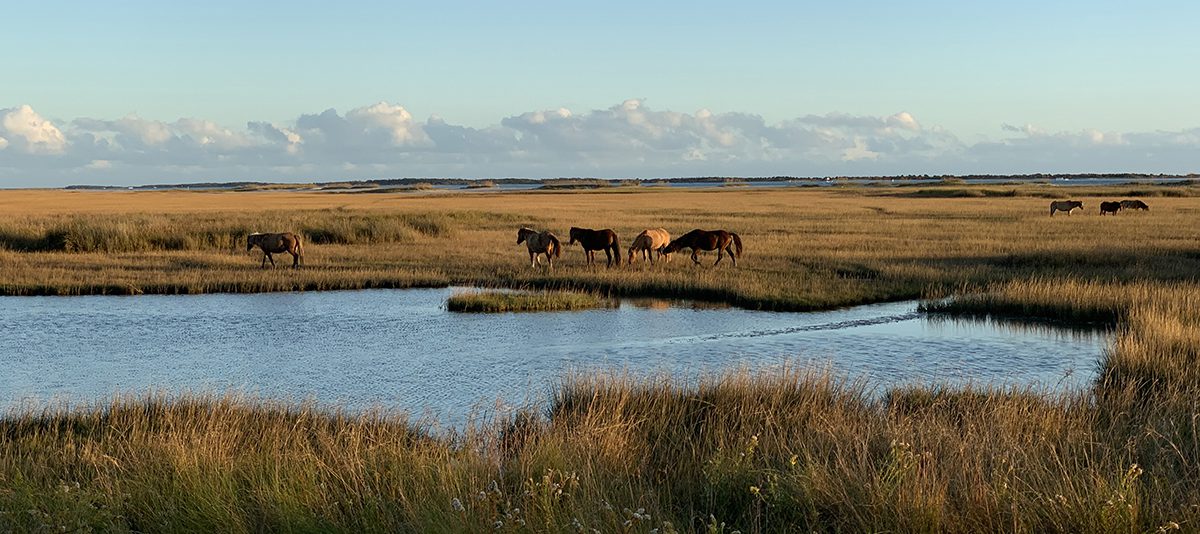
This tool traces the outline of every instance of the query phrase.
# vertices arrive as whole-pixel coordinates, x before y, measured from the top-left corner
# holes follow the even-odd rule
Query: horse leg
[[[536,253],[534,252],[529,252],[531,264],[531,268],[536,268]]]
[[[298,269],[299,267],[299,255],[296,253],[291,253],[293,257],[293,264],[292,268],[294,269]]]
[[[714,263],[714,266],[718,265],[722,260],[723,259],[723,255],[724,249],[719,246],[718,245],[717,252],[717,259]]]
[[[726,249],[733,264],[735,268],[737,264],[737,258],[734,252],[733,244],[729,244]]]
[[[265,267],[267,259],[267,255],[264,251],[264,254],[260,263],[260,267],[261,269],[265,269]]]
[[[612,255],[609,249],[605,247],[604,251],[606,255],[606,268],[611,268],[612,264]]]
[[[699,260],[698,259],[697,253],[697,249],[692,249],[691,258],[694,263],[694,264],[699,265],[701,264]]]
[[[270,253],[266,253],[266,258],[271,261],[270,262],[272,266],[273,269],[276,268],[276,265],[271,254]]]

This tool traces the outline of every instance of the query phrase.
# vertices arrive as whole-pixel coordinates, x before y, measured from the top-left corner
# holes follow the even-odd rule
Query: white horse
[[[1083,202],[1079,201],[1069,200],[1067,201],[1052,201],[1050,204],[1050,216],[1053,216],[1056,211],[1065,211],[1069,216],[1073,210],[1078,209],[1082,210],[1083,206]]]
[[[548,268],[552,269],[553,265],[552,257],[560,257],[562,246],[558,238],[552,233],[548,231],[542,232],[538,232],[529,228],[523,227],[518,231],[517,244],[526,243],[530,258],[531,264],[531,268],[536,268],[540,263],[540,254],[545,254],[548,261]]]
[[[633,265],[635,251],[641,251],[643,257],[653,264],[655,254],[663,256],[666,261],[670,262],[670,255],[663,252],[663,250],[670,241],[670,234],[663,228],[647,229],[640,233],[634,240],[629,249],[628,258],[628,263]]]

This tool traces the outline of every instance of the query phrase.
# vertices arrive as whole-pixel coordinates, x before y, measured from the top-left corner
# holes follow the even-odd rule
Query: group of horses
[[[1123,200],[1119,201],[1106,201],[1100,203],[1100,215],[1110,214],[1114,215],[1121,210],[1134,210],[1149,211],[1149,206],[1144,202],[1140,200]],[[1070,215],[1073,210],[1078,209],[1082,211],[1083,207],[1083,201],[1066,200],[1068,201],[1052,201],[1050,204],[1050,216],[1053,216],[1056,211],[1063,211]]]
[[[735,266],[744,249],[738,234],[722,230],[693,230],[674,240],[665,229],[655,228],[642,231],[634,240],[628,250],[628,264],[634,263],[636,252],[653,265],[656,256],[660,256],[664,261],[670,261],[670,254],[685,249],[691,249],[691,259],[696,264],[700,264],[697,253],[701,251],[717,251],[716,265],[721,262],[726,251]],[[569,246],[579,242],[584,252],[586,265],[595,265],[595,251],[603,251],[607,257],[606,267],[621,266],[621,257],[618,235],[611,229],[598,230],[573,227],[569,231]],[[561,257],[562,245],[558,237],[550,231],[538,231],[524,227],[518,230],[516,244],[526,243],[532,268],[539,266],[541,256],[546,255],[548,268],[553,268],[553,258]]]

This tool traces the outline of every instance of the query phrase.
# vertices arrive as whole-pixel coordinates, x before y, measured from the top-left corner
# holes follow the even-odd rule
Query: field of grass
[[[1036,276],[1067,277],[1098,281],[1190,279],[1200,266],[1195,244],[1200,232],[1191,222],[1200,210],[1200,198],[1147,196],[1153,211],[1101,218],[1092,214],[1100,199],[1131,197],[1129,188],[1096,189],[1014,186],[1020,195],[999,197],[907,197],[913,187],[845,187],[802,189],[713,188],[693,190],[615,187],[591,191],[446,193],[228,192],[0,191],[0,294],[179,293],[378,287],[443,284],[576,289],[625,296],[675,297],[717,301],[752,308],[802,310],[910,298]],[[739,266],[696,267],[685,261],[608,270],[585,268],[581,248],[567,247],[553,272],[530,269],[524,247],[515,244],[515,230],[522,226],[553,230],[565,239],[569,226],[616,229],[625,248],[640,230],[662,226],[677,236],[694,228],[724,228],[739,233],[747,248]],[[295,272],[257,270],[259,251],[245,252],[244,235],[252,231],[296,231],[306,238],[306,268]],[[1064,191],[1088,203],[1083,215],[1048,217],[1045,198]],[[1163,186],[1171,194],[1194,194],[1196,187]],[[953,185],[934,189],[951,193],[965,186]]]
[[[497,291],[472,291],[453,294],[447,301],[447,310],[458,312],[482,312],[486,313],[513,312],[565,311],[589,309],[601,307],[613,302],[596,294],[571,291],[543,291],[521,292]]]
[[[1116,332],[1093,389],[1069,393],[922,385],[884,391],[812,370],[776,369],[724,374],[693,383],[618,376],[566,377],[546,406],[483,419],[459,433],[446,434],[394,413],[338,414],[311,407],[232,397],[132,398],[94,407],[32,409],[0,418],[0,530],[385,531],[695,532],[846,531],[1162,532],[1200,530],[1200,228],[1194,224],[1200,205],[1196,187],[1080,188],[945,185],[913,187],[835,187],[816,190],[610,188],[594,191],[415,195],[261,191],[240,193],[0,191],[0,291],[6,294],[245,291],[458,284],[584,290],[611,295],[685,297],[752,307],[797,310],[926,296],[931,310],[947,313],[1018,315],[1114,324]],[[612,269],[586,268],[579,248],[568,247],[553,271],[531,269],[514,231],[523,225],[565,233],[568,226],[612,227],[627,241],[643,228],[664,226],[676,236],[694,227],[739,232],[747,249],[738,266],[696,267],[686,261]],[[260,271],[238,236],[252,230],[298,230],[307,237],[308,268]],[[1153,211],[1098,217],[1099,200],[1146,198]],[[1083,199],[1085,212],[1048,217],[1048,198]]]

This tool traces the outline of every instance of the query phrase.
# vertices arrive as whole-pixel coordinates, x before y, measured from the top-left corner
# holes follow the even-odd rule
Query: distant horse
[[[531,262],[531,268],[536,268],[540,263],[540,254],[545,254],[548,261],[548,268],[552,270],[553,266],[552,257],[560,257],[562,246],[558,238],[552,233],[548,231],[538,232],[529,228],[524,227],[518,230],[517,244],[526,243]]]
[[[1053,216],[1056,211],[1065,211],[1069,216],[1074,209],[1078,209],[1082,210],[1083,206],[1083,202],[1079,201],[1067,200],[1069,201],[1052,201],[1050,204],[1050,216]]]
[[[1101,202],[1100,207],[1100,215],[1111,214],[1115,215],[1119,211],[1123,208],[1122,202]]]
[[[717,250],[718,256],[714,266],[720,263],[724,252],[728,252],[735,267],[743,249],[740,238],[737,234],[723,230],[706,231],[695,229],[672,241],[662,250],[665,255],[687,248],[692,248],[691,258],[695,264],[700,264],[696,253],[701,250],[708,251]]]
[[[666,261],[670,262],[670,255],[663,254],[662,250],[670,241],[670,234],[664,229],[658,228],[656,229],[647,229],[640,233],[634,240],[629,249],[628,263],[633,265],[636,251],[641,251],[643,257],[653,264],[655,254],[663,255]]]
[[[301,264],[301,260],[303,256],[303,249],[301,240],[298,235],[288,232],[282,233],[251,233],[247,239],[247,253],[257,245],[264,253],[261,267],[265,269],[265,264],[269,260],[273,268],[276,266],[271,254],[287,252],[293,256],[293,268],[298,268]]]
[[[568,244],[580,243],[584,250],[588,265],[595,264],[595,250],[603,250],[608,260],[606,266],[611,267],[614,262],[619,266],[621,262],[617,233],[610,229],[595,230],[574,227],[570,229],[570,239]]]
[[[1149,206],[1141,200],[1123,200],[1119,202],[1122,209],[1132,209],[1136,210],[1149,211]]]

